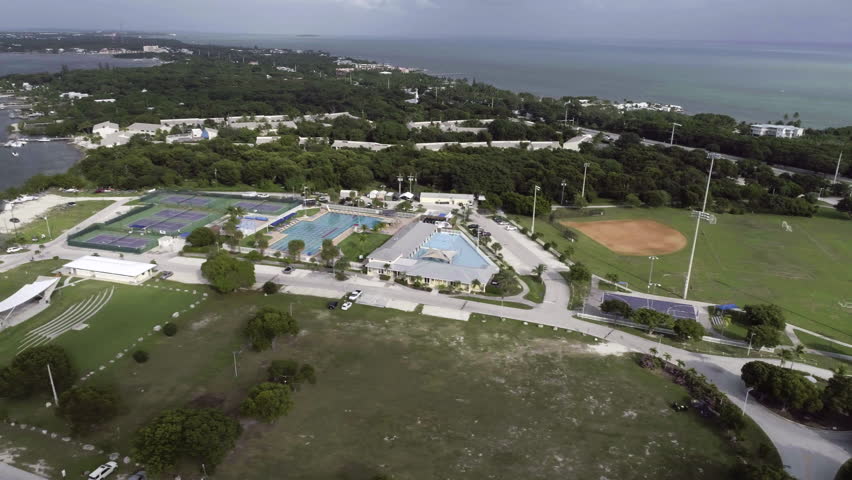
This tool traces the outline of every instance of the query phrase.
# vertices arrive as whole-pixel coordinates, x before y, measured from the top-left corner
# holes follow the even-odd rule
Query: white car
[[[348,296],[348,300],[353,302],[357,300],[362,294],[362,290],[355,290]]]
[[[108,477],[112,473],[114,472],[117,467],[117,463],[113,461],[109,461],[92,471],[87,478],[90,480],[102,480]]]
[[[6,253],[9,254],[16,253],[20,252],[24,250],[22,247],[18,246],[14,246],[6,249]]]
[[[271,196],[267,193],[258,193],[257,196],[257,198],[268,198]]]
[[[341,307],[341,310],[346,311],[350,309],[354,303],[346,301]]]
[[[507,225],[505,229],[508,231],[516,231],[517,229],[517,227],[513,225]]]

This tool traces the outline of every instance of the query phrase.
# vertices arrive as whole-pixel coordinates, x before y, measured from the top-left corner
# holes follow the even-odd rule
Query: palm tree
[[[535,275],[538,281],[541,281],[543,273],[547,270],[547,266],[543,264],[538,264],[535,268],[534,266],[533,272]]]
[[[678,367],[683,368],[685,368],[686,363],[682,360],[677,360],[677,363]]]
[[[655,357],[657,356],[658,352],[657,348],[655,347],[651,347],[649,350],[650,353]]]
[[[782,349],[780,356],[780,366],[783,367],[786,362],[790,362],[790,368],[792,368],[792,361],[794,357],[793,349]]]
[[[492,246],[491,244],[491,249],[496,253],[500,253],[498,252],[502,249],[502,245],[499,243],[495,242]]]
[[[663,357],[666,362],[670,362],[672,357],[671,354],[667,353],[665,353],[664,352]]]
[[[476,290],[480,290],[482,284],[479,279],[474,279],[472,283],[471,284]]]
[[[262,257],[265,253],[265,251],[269,246],[269,239],[266,235],[260,234],[256,240],[256,246]]]

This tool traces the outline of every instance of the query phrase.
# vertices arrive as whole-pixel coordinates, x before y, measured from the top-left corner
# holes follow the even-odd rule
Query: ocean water
[[[805,127],[852,126],[852,45],[786,45],[694,42],[562,41],[504,40],[451,38],[437,39],[345,37],[310,37],[255,35],[182,35],[183,40],[235,45],[324,50],[334,54],[427,69],[429,73],[474,79],[507,89],[554,97],[592,95],[611,100],[642,100],[681,105],[690,113],[710,112],[728,114],[742,121],[761,122],[781,119],[785,113],[799,112]]]
[[[70,69],[94,69],[107,63],[110,67],[140,67],[156,65],[158,61],[151,59],[129,59],[115,58],[109,55],[91,54],[49,54],[27,53],[0,53],[0,76],[12,74],[18,74],[48,72],[59,72],[64,64]]]

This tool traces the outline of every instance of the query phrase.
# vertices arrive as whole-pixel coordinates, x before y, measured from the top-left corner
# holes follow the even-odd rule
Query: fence
[[[148,245],[136,248],[105,244],[98,244],[90,243],[84,240],[79,240],[79,237],[104,229],[105,225],[102,223],[95,223],[79,231],[69,235],[67,238],[67,244],[70,246],[84,248],[94,248],[100,250],[104,250],[125,253],[141,254],[148,249]]]

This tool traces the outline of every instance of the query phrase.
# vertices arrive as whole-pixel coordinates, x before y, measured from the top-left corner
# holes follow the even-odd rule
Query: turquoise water
[[[433,235],[415,255],[418,259],[427,252],[427,248],[456,252],[451,264],[475,268],[482,268],[488,266],[487,262],[477,250],[464,238],[461,235],[438,232]]]
[[[371,228],[383,220],[373,217],[334,213],[328,213],[313,221],[301,221],[283,231],[287,236],[281,240],[272,244],[271,248],[282,251],[287,250],[290,240],[302,240],[305,244],[304,253],[309,256],[316,255],[320,251],[324,238],[333,240],[354,225],[359,224]]]
[[[804,127],[844,126],[852,124],[852,49],[849,45],[736,43],[732,42],[666,41],[523,40],[468,38],[435,38],[305,37],[262,35],[222,36],[204,39],[198,35],[193,39],[227,44],[324,50],[334,54],[427,69],[431,74],[482,81],[503,88],[554,97],[591,95],[616,101],[641,100],[682,105],[690,114],[706,112],[727,114],[743,121],[763,122],[781,119],[785,113],[800,112]]]

